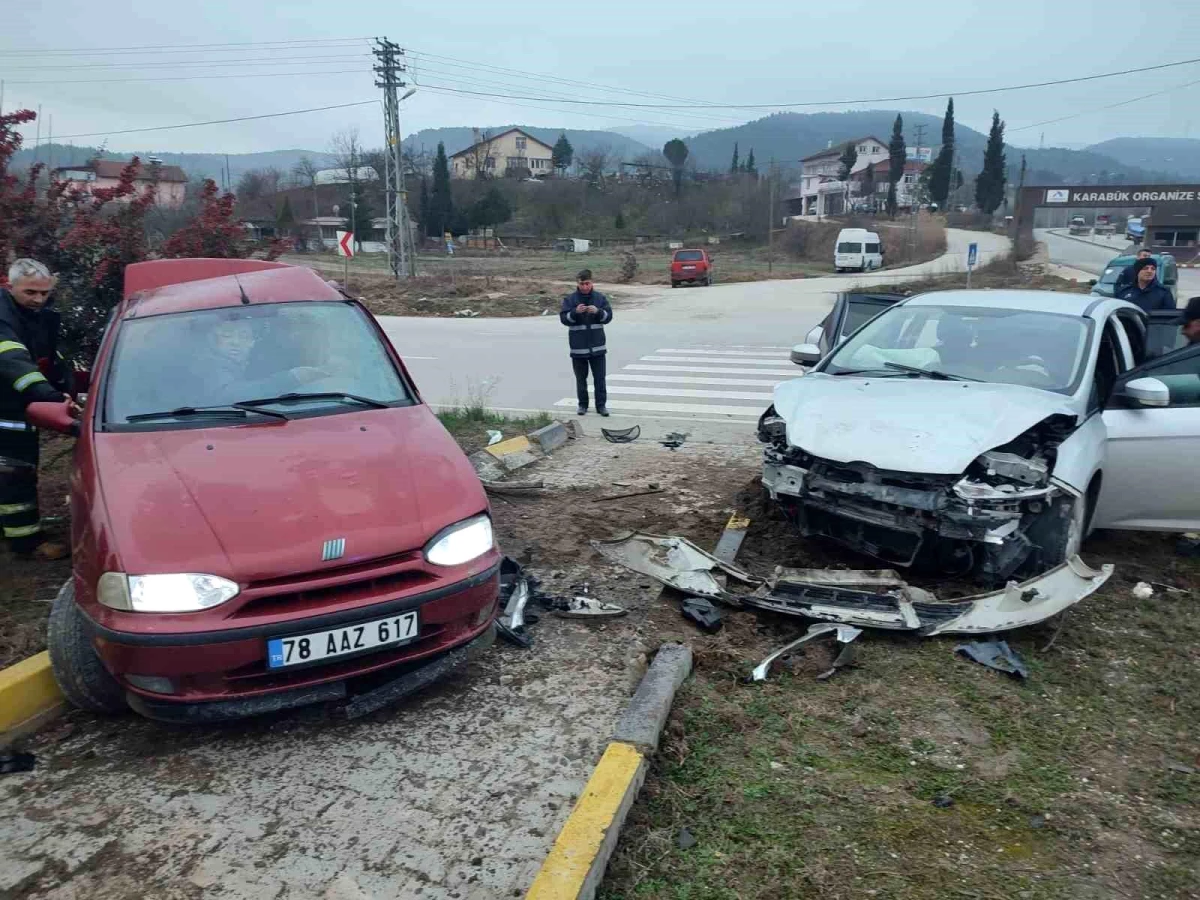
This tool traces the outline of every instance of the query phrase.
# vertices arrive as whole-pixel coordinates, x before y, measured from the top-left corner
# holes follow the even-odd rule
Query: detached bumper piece
[[[592,546],[605,558],[686,594],[724,602],[732,606],[740,606],[743,596],[729,594],[720,579],[723,575],[751,586],[761,585],[762,581],[747,572],[704,551],[684,538],[634,532],[622,538],[611,541],[593,541]]]
[[[982,634],[1029,626],[1053,617],[1098,590],[1112,574],[1113,565],[1105,565],[1097,572],[1076,556],[1052,570],[1023,582],[1011,581],[1000,590],[951,601],[939,601],[929,592],[910,586],[889,570],[873,571],[782,570],[751,596],[742,598],[746,605],[779,613],[862,627],[909,631],[928,636],[947,633]]]

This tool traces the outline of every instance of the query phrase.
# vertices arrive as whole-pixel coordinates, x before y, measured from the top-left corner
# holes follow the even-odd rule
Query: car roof
[[[205,268],[179,269],[177,273],[183,276],[179,282],[163,284],[137,293],[124,304],[123,318],[135,318],[199,310],[242,306],[248,299],[251,304],[315,301],[338,301],[346,298],[313,270],[304,266],[272,264],[267,267],[238,266],[241,270],[209,277],[187,278],[188,274],[206,274]],[[206,261],[191,260],[187,262],[248,262],[252,261]],[[206,271],[221,270],[215,266]]]
[[[1106,268],[1118,265],[1132,265],[1136,260],[1136,255],[1132,254],[1124,254],[1115,257],[1106,264]],[[1153,253],[1148,257],[1156,261],[1164,259],[1175,259],[1171,253]]]
[[[1125,306],[1137,309],[1136,305],[1123,301],[1107,299],[1088,294],[1030,290],[946,290],[917,295],[906,301],[904,305],[976,307],[1046,312],[1074,316],[1095,318],[1106,313],[1110,307]]]

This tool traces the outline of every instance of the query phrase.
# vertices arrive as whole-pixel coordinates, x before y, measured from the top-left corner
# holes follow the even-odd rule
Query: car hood
[[[774,409],[786,421],[788,443],[821,458],[843,463],[865,462],[882,469],[927,474],[960,474],[979,454],[1002,445],[1049,416],[1057,414],[1076,416],[1066,397],[1022,386],[909,378],[870,378],[814,374],[779,384],[774,391]]]
[[[331,565],[340,566],[419,549],[443,527],[487,509],[486,495],[467,458],[426,406],[420,405],[231,427],[97,434],[95,444],[102,491],[121,567],[128,573],[201,572],[216,574],[244,583],[320,570],[324,541],[345,538],[345,555]]]

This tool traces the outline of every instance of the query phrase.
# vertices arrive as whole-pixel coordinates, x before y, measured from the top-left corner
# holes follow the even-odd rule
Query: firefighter
[[[61,559],[68,555],[68,547],[44,540],[38,509],[37,476],[39,434],[25,419],[26,406],[35,402],[65,403],[72,415],[78,415],[78,407],[63,393],[65,372],[57,346],[60,317],[50,300],[55,280],[45,265],[31,259],[17,259],[8,270],[8,288],[0,288],[0,529],[9,548],[18,556],[45,559]]]

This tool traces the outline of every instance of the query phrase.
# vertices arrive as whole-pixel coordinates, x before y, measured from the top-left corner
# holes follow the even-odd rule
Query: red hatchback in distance
[[[705,249],[681,249],[674,252],[670,266],[670,274],[671,284],[673,288],[684,282],[688,282],[707,286],[713,284],[713,267],[712,258]]]
[[[172,260],[137,264],[127,268],[125,296],[103,338],[79,431],[71,490],[74,573],[52,607],[48,639],[53,670],[68,700],[91,711],[117,712],[128,706],[149,717],[202,722],[338,699],[365,711],[422,686],[493,641],[499,562],[485,493],[467,458],[420,397],[396,351],[369,313],[307,268],[247,260]]]

